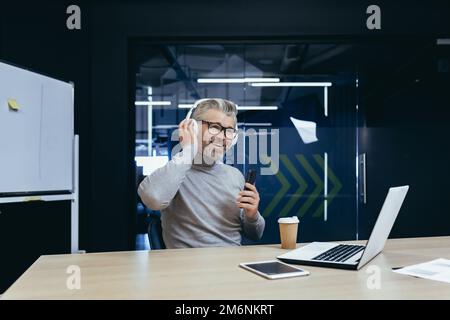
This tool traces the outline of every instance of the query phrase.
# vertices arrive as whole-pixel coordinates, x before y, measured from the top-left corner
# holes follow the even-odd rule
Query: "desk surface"
[[[2,299],[450,299],[450,288],[449,284],[397,274],[391,271],[391,267],[398,267],[428,261],[438,257],[450,258],[450,237],[427,238],[395,239],[388,240],[384,251],[359,271],[339,270],[304,266],[311,272],[310,276],[276,280],[268,280],[238,267],[239,263],[252,261],[269,260],[286,251],[275,245],[264,245],[236,247],[165,250],[42,256],[5,292]],[[81,290],[67,290],[66,282],[69,275],[65,272],[70,265],[79,265],[81,272]],[[367,282],[372,273],[368,273],[370,264],[380,266],[381,289],[368,289]]]

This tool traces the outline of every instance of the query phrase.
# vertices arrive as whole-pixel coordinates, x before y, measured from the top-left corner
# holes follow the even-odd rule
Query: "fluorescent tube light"
[[[178,104],[178,108],[183,109],[188,109],[192,108],[193,104],[193,103],[191,104]]]
[[[240,110],[277,110],[278,108],[278,106],[241,106],[237,105],[237,109]],[[183,109],[189,109],[194,105],[192,104],[178,104],[178,108]]]
[[[276,82],[272,83],[250,83],[251,86],[256,87],[327,87],[332,85],[332,83],[330,82]]]
[[[201,78],[197,79],[198,84],[199,83],[246,83],[250,82],[254,83],[265,82],[276,83],[280,81],[280,79],[278,78]]]
[[[164,105],[171,105],[171,101],[136,101],[135,104],[137,106],[147,106]]]
[[[272,126],[272,123],[239,123],[238,121],[238,127],[243,126]]]
[[[277,110],[278,108],[278,106],[237,106],[237,109],[240,110]]]

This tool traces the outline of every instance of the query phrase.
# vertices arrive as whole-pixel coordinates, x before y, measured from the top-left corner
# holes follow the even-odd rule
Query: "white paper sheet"
[[[403,274],[421,278],[450,283],[450,260],[448,259],[439,258],[431,261],[419,264],[404,267],[393,271],[400,274]]]
[[[307,121],[301,120],[291,117],[290,118],[297,130],[301,138],[305,144],[307,144],[318,141],[318,139],[316,135],[316,123],[311,121]]]

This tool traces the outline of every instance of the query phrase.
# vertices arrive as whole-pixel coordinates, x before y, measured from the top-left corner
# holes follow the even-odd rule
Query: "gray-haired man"
[[[255,186],[247,183],[239,170],[220,161],[231,145],[236,133],[236,105],[230,101],[222,99],[205,99],[196,106],[191,119],[185,119],[179,125],[179,134],[182,151],[176,155],[163,167],[156,170],[144,179],[137,190],[144,204],[151,209],[161,211],[163,238],[167,248],[199,247],[241,245],[241,232],[250,239],[257,240],[261,238],[265,225],[264,219],[258,211],[259,195]],[[199,135],[195,135],[193,121],[198,121]],[[244,190],[244,183],[248,190]]]

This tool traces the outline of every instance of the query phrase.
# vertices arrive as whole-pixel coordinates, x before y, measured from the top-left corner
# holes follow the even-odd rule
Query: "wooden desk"
[[[450,299],[450,285],[444,283],[392,273],[391,268],[423,262],[439,257],[450,258],[450,237],[434,237],[432,238],[398,239],[388,241],[385,250],[360,271],[351,271],[311,267],[304,267],[311,272],[311,276],[277,280],[267,280],[239,267],[238,263],[271,259],[285,251],[274,245],[266,245],[239,247],[190,249],[104,253],[70,255],[41,256],[7,291],[1,299]],[[68,275],[66,271],[69,265],[78,265],[81,269],[81,290],[68,290],[66,284]],[[371,274],[367,273],[369,265],[378,265],[381,271],[381,289],[367,289],[367,279]]]

